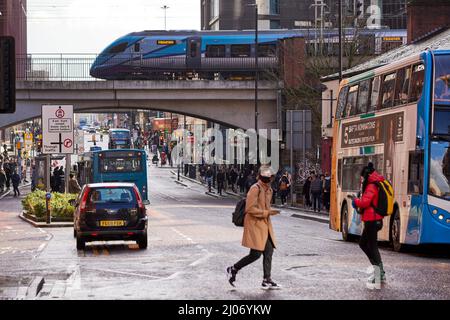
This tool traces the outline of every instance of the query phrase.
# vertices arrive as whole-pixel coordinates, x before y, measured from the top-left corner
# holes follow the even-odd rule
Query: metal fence
[[[109,65],[113,70],[107,70],[107,77],[114,79],[116,76],[118,80],[133,79],[140,80],[144,79],[175,80],[198,78],[199,79],[224,79],[233,80],[246,79],[253,76],[255,69],[255,57],[213,58],[202,57],[195,66],[190,66],[199,71],[186,77],[186,68],[191,62],[184,56],[167,57],[147,59],[135,55],[128,57],[122,57],[118,59],[107,59],[105,65]],[[97,56],[96,54],[31,54],[16,57],[16,76],[17,80],[34,81],[102,81],[104,74],[99,73],[99,78],[95,78],[90,75],[90,69]],[[278,62],[277,57],[260,57],[258,67],[262,78],[267,78],[276,73]]]
[[[41,81],[95,81],[99,79],[91,77],[89,73],[90,68],[96,57],[96,54],[32,54],[34,55],[18,56],[16,58],[16,77],[18,80]]]

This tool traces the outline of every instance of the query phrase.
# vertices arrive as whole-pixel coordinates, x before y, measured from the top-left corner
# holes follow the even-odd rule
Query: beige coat
[[[260,251],[264,251],[269,234],[273,242],[274,246],[276,245],[275,238],[269,213],[272,195],[272,190],[269,184],[268,186],[259,181],[251,187],[247,195],[244,223],[244,230],[242,242],[242,246]]]

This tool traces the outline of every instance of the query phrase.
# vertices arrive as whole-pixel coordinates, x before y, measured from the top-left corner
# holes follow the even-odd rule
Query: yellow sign
[[[383,37],[383,39],[382,37],[383,41],[402,41],[402,37]]]
[[[175,45],[176,43],[176,41],[174,40],[157,40],[157,44],[160,45]]]

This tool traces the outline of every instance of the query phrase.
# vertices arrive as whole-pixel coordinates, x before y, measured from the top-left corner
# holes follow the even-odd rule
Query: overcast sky
[[[188,29],[200,30],[200,0],[27,0],[28,10],[28,53],[98,53],[113,41],[119,37],[134,31],[151,30],[164,30],[164,10],[160,8],[165,5],[170,6],[167,10],[167,30]]]

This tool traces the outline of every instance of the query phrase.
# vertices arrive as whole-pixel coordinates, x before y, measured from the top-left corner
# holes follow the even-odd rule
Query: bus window
[[[408,194],[423,194],[423,174],[424,170],[423,163],[424,163],[423,158],[423,151],[414,151],[409,154],[409,161],[408,184]]]
[[[450,62],[449,55],[435,55],[435,83],[434,90],[435,94],[434,95],[436,102],[443,103],[444,101],[447,105],[450,101]]]
[[[249,45],[231,45],[231,57],[250,57],[251,55],[251,46]]]
[[[409,102],[414,102],[419,100],[422,94],[422,92],[424,81],[424,70],[425,68],[423,64],[421,64],[413,66],[411,85],[409,98]]]
[[[337,179],[338,179],[337,183],[340,187],[342,184],[342,159],[340,159],[338,160],[337,175]]]
[[[380,87],[380,77],[378,76],[374,78],[373,77],[371,84],[371,90],[370,101],[369,106],[367,111],[370,112],[375,111],[377,108],[379,95]]]
[[[400,105],[404,104],[408,102],[408,98],[409,84],[411,76],[411,69],[412,68],[408,67],[403,69],[398,70],[397,74],[397,78],[395,91],[394,98],[394,106]]]
[[[348,86],[342,88],[339,94],[338,103],[336,113],[336,119],[340,119],[344,116],[344,112],[347,99],[347,96],[349,88]]]
[[[356,85],[351,87],[350,87],[348,95],[347,103],[345,107],[345,112],[344,116],[347,117],[355,115],[356,113],[357,98],[358,92],[358,85]]]
[[[381,108],[383,109],[392,107],[394,95],[394,89],[396,77],[396,73],[390,73],[392,74],[385,75],[383,80],[382,87],[382,99]]]
[[[364,80],[366,81],[362,81],[359,85],[358,101],[357,108],[357,113],[359,114],[368,112],[367,111],[367,106],[369,101],[369,97],[370,91],[369,92],[370,86],[370,80]]]
[[[206,48],[206,57],[213,58],[225,57],[225,45],[207,45]]]

